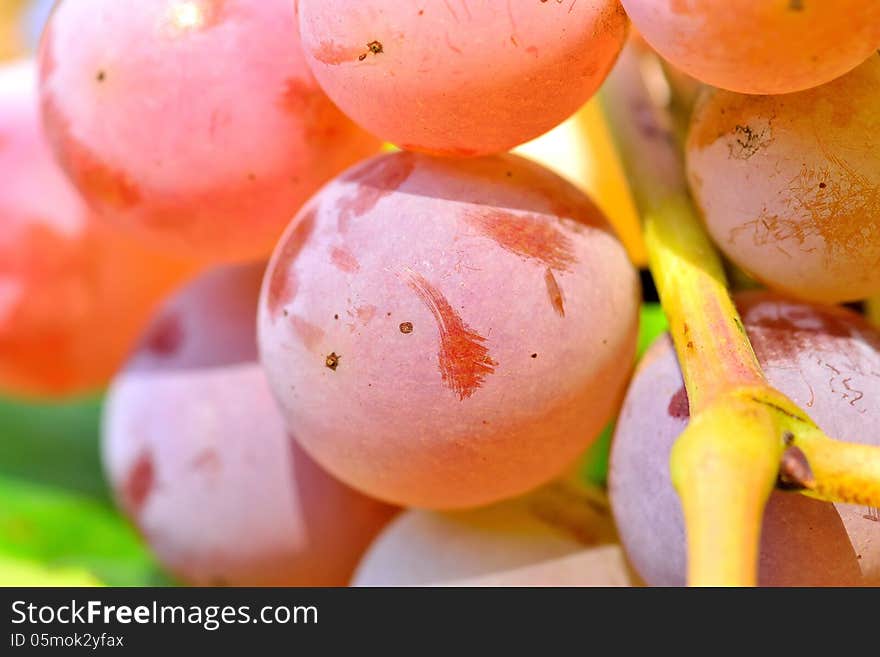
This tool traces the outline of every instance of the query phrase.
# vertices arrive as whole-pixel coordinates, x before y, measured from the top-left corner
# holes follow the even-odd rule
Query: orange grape
[[[628,14],[643,38],[665,58],[686,73],[710,85],[748,94],[780,94],[798,91],[824,84],[852,70],[880,48],[880,2],[870,0],[621,0]]]
[[[702,100],[693,118],[687,146],[688,173],[692,192],[714,240],[730,259],[769,287],[809,300],[831,303],[861,299],[880,292],[880,78],[880,55],[876,54],[856,70],[828,84],[807,91],[779,96],[750,96],[716,90]]]

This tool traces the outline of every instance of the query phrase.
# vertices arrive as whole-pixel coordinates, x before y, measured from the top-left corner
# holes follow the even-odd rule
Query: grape
[[[473,510],[443,513],[412,509],[400,515],[382,531],[358,566],[352,583],[357,586],[624,586],[630,584],[630,578],[606,507],[560,483],[555,483],[524,497]]]
[[[780,94],[799,91],[826,83],[850,71],[869,57],[880,45],[880,4],[875,0],[844,0],[824,1],[782,0],[621,0],[634,25],[647,42],[674,65],[705,83],[743,93],[758,94]]]
[[[122,507],[136,523],[163,564],[183,580],[199,585],[346,585],[363,551],[394,509],[356,493],[326,474],[289,438],[257,360],[254,319],[264,265],[239,265],[210,271],[167,302],[147,332],[137,352],[111,387],[105,410],[103,448],[105,468]]]
[[[880,409],[876,374],[880,369],[880,335],[852,311],[804,304],[767,293],[754,291],[737,295],[743,322],[770,383],[797,403],[824,431],[841,440],[876,444]],[[684,585],[686,557],[684,527],[680,504],[669,477],[669,456],[673,444],[688,422],[689,412],[686,393],[670,339],[666,336],[655,343],[640,365],[628,392],[613,441],[610,476],[611,501],[621,538],[634,567],[650,585]],[[877,509],[854,505],[826,503],[792,493],[773,492],[764,515],[758,581],[763,585],[800,586],[880,584],[880,524]]]
[[[499,2],[495,0],[453,0],[425,3],[402,3],[397,0],[299,0],[299,18],[302,41],[308,62],[324,90],[350,117],[375,134],[406,149],[451,156],[474,156],[504,151],[548,131],[578,109],[598,88],[616,59],[626,36],[627,21],[618,0],[581,0],[577,2]]]
[[[214,261],[241,261],[267,256],[291,217],[318,187],[352,163],[379,150],[379,142],[355,126],[327,99],[309,72],[298,43],[291,0],[145,0],[133,3],[114,0],[63,0],[54,11],[41,42],[41,87],[44,117],[57,156],[91,206],[128,230],[162,247]]]
[[[466,160],[439,159],[401,151],[368,161],[329,184],[303,209],[281,241],[268,268],[260,305],[259,334],[262,361],[292,432],[317,461],[342,480],[374,496],[406,506],[445,508],[480,505],[524,492],[558,475],[599,433],[618,405],[631,367],[636,339],[639,284],[624,250],[590,200],[563,179],[513,154]]]
[[[158,301],[192,271],[193,265],[154,253],[102,226],[79,198],[54,161],[39,126],[36,68],[34,62],[23,61],[0,67],[0,389],[19,395],[38,396],[80,393],[103,386],[124,359]]]
[[[771,287],[811,301],[834,302],[859,299],[880,292],[880,145],[880,54],[847,75],[817,89],[778,97],[749,97],[719,90],[703,100],[694,117],[687,146],[689,179],[696,201],[701,206],[708,229],[719,246],[738,265]]]

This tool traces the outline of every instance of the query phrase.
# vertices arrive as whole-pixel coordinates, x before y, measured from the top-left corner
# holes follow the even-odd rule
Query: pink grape
[[[406,506],[449,508],[485,504],[530,490],[556,476],[594,440],[617,407],[630,371],[635,347],[639,282],[622,246],[592,202],[569,183],[536,164],[512,155],[458,161],[402,152],[370,160],[330,183],[299,213],[280,243],[267,270],[258,316],[261,360],[293,434],[317,461],[341,479],[373,496]]]
[[[880,55],[875,54],[859,68],[827,85],[799,93],[776,96],[747,96],[718,90],[705,97],[694,114],[687,149],[688,174],[694,196],[704,215],[707,227],[719,247],[742,268],[774,289],[809,300],[827,303],[855,300],[880,293],[880,138]]]
[[[364,549],[394,512],[393,508],[360,495],[325,473],[290,439],[256,358],[255,317],[263,264],[213,269],[170,299],[152,323],[135,355],[110,388],[105,411],[103,450],[105,468],[122,507],[136,523],[163,565],[185,581],[194,584],[320,586],[345,586]]]
[[[299,0],[299,24],[306,58],[325,92],[353,119],[373,133],[404,148],[438,155],[473,156],[505,151],[546,132],[575,112],[598,88],[613,65],[625,39],[628,23],[618,0],[580,0],[576,2],[499,2],[495,0],[450,0],[446,2],[408,3],[394,0]]]
[[[713,86],[749,94],[782,94],[799,91],[826,83],[852,70],[880,48],[880,3],[874,0],[621,0],[640,35],[666,59],[686,73]]]
[[[352,124],[325,96],[308,70],[297,39],[292,0],[144,0],[132,3],[113,0],[63,0],[55,9],[41,42],[41,89],[45,121],[58,159],[91,206],[115,223],[160,246],[214,261],[238,261],[267,256],[291,217],[315,190],[349,165],[378,150],[379,142]]]
[[[59,396],[93,391],[104,386],[125,358],[159,300],[192,272],[193,265],[154,252],[102,225],[82,201],[55,162],[40,128],[36,65],[28,60],[0,67],[0,391],[20,396]]]
[[[795,401],[824,431],[841,440],[878,444],[876,427],[880,413],[877,373],[880,369],[880,335],[852,311],[789,301],[763,291],[739,294],[737,300],[746,329],[770,383]],[[669,478],[669,456],[673,444],[688,423],[689,409],[680,370],[668,336],[664,336],[653,345],[636,372],[619,418],[613,442],[610,469],[610,496],[621,539],[634,567],[649,585],[674,586],[685,584],[686,560],[685,533],[679,500]],[[764,517],[759,568],[759,584],[770,586],[850,586],[880,583],[880,524],[877,509],[854,505],[825,503],[793,493],[773,492]]]
[[[529,495],[478,509],[445,513],[410,509],[394,519],[381,533],[368,550],[357,569],[353,582],[354,586],[625,586],[632,583],[620,546],[616,541],[609,510],[560,482],[548,485]]]

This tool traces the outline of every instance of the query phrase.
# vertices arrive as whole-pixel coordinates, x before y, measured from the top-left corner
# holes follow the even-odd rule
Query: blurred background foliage
[[[159,568],[135,530],[115,508],[101,469],[99,443],[102,396],[98,393],[88,397],[52,403],[0,398],[0,586],[92,586],[109,585],[142,586],[174,584]],[[52,0],[0,0],[0,61],[27,55],[35,49],[42,26],[53,4]],[[581,460],[579,470],[584,479],[599,485],[606,484],[608,455],[613,425],[609,426]],[[659,305],[650,303],[643,305],[639,350],[640,354],[667,325]]]

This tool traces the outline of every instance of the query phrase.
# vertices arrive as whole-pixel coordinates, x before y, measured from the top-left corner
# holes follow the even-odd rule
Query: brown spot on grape
[[[357,272],[360,268],[359,263],[352,253],[343,247],[332,247],[331,252],[331,260],[334,265],[343,272],[352,273]]]
[[[137,458],[126,476],[122,492],[123,502],[127,509],[135,516],[140,515],[142,509],[153,489],[155,484],[155,474],[153,461],[149,453],[144,451]]]
[[[481,387],[486,376],[494,373],[497,363],[491,357],[485,344],[486,339],[466,324],[442,293],[420,274],[410,271],[408,275],[410,286],[434,316],[440,336],[440,346],[438,354],[439,367],[443,383],[455,393],[462,401],[471,396]]]
[[[545,281],[548,294],[551,304],[557,314],[561,317],[565,317],[564,300],[563,293],[553,272],[550,268],[547,268],[545,274]]]
[[[773,123],[777,113],[777,100],[770,96],[745,96],[723,91],[714,91],[700,107],[696,110],[688,138],[688,148],[706,148],[722,138],[736,136],[737,128],[741,129],[756,125],[759,121],[766,122],[768,126]],[[761,146],[767,146],[772,140],[772,135],[768,132],[761,137]]]
[[[306,348],[311,351],[317,347],[325,336],[325,332],[319,327],[297,315],[293,315],[290,320],[297,334]]]
[[[554,219],[532,214],[515,214],[506,210],[495,208],[483,208],[465,211],[464,221],[483,235],[493,240],[504,249],[524,258],[534,260],[552,269],[559,271],[569,271],[576,262],[573,245],[570,238],[559,230]]]
[[[373,54],[379,54],[383,53],[383,45],[378,41],[375,40],[368,43],[367,46],[368,50]]]
[[[342,357],[334,352],[331,352],[325,359],[325,366],[332,371],[336,371],[339,365],[341,358]]]
[[[413,324],[410,322],[404,322],[399,325],[399,329],[402,334],[411,334],[413,331]]]
[[[274,265],[269,282],[267,301],[268,309],[273,320],[277,320],[285,306],[295,298],[298,283],[294,269],[292,265],[307,242],[314,229],[316,220],[316,210],[312,207],[300,217],[291,233],[286,238],[279,256]]]
[[[180,318],[177,314],[171,313],[160,317],[147,334],[144,344],[145,348],[155,355],[163,357],[170,357],[179,351],[183,341],[184,335]]]
[[[531,358],[536,359],[538,355],[537,353],[533,353],[532,355],[531,353]]]
[[[689,401],[686,390],[683,384],[678,391],[671,398],[667,408],[667,412],[670,417],[681,419],[686,419],[690,417]]]
[[[343,180],[354,184],[355,189],[337,201],[338,225],[340,232],[346,232],[351,221],[371,211],[381,200],[395,191],[408,179],[415,167],[415,158],[410,153],[399,153],[368,164],[345,176]]]
[[[733,159],[748,160],[762,149],[772,143],[772,132],[769,125],[762,128],[754,128],[748,125],[738,125],[735,126],[733,134],[733,140],[728,143],[729,156]]]
[[[102,82],[106,79],[106,75],[105,71],[101,70],[96,75],[96,79],[98,82]]]

